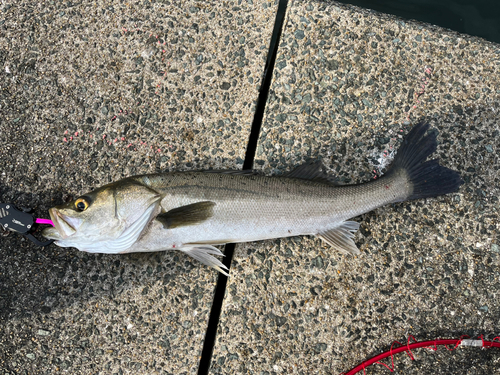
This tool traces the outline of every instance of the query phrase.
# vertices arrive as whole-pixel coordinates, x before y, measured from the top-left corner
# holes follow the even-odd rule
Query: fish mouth
[[[42,233],[43,236],[50,239],[58,240],[65,239],[70,236],[76,233],[76,227],[80,224],[81,220],[65,215],[55,208],[51,208],[49,211],[49,214],[54,225],[54,228],[46,228]]]

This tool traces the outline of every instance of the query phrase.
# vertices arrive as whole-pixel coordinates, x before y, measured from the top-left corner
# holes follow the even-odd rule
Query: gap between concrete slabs
[[[272,35],[262,83],[251,130],[244,162],[243,166],[243,170],[252,169],[253,165],[262,122],[275,64],[276,56],[284,20],[286,14],[287,0],[280,0],[277,12]],[[218,327],[221,309],[226,291],[227,281],[227,277],[223,275],[219,274],[204,342],[199,368],[198,375],[203,375],[208,374]],[[224,265],[230,269],[236,244],[227,244],[225,247],[225,257],[223,261]]]

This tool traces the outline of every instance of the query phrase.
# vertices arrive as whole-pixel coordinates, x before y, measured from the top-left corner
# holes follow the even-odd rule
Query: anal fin
[[[215,269],[226,276],[230,275],[227,273],[228,269],[225,265],[212,255],[223,256],[225,255],[216,247],[210,245],[194,244],[184,244],[181,248],[177,249],[202,263]]]
[[[360,225],[358,222],[350,221],[344,221],[341,225],[334,228],[317,234],[316,236],[320,238],[329,244],[334,248],[344,253],[349,253],[355,255],[359,254],[360,252],[355,243],[353,239],[354,237],[354,233],[358,230]]]

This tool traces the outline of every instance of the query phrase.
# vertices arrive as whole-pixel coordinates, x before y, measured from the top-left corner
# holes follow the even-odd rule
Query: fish
[[[55,240],[56,246],[73,247],[85,252],[116,254],[178,250],[228,276],[228,268],[215,256],[223,256],[217,245],[246,242],[305,235],[312,235],[320,238],[336,250],[353,255],[361,253],[353,240],[361,224],[351,219],[385,205],[410,200],[439,196],[457,191],[463,182],[458,172],[440,165],[438,159],[426,160],[437,148],[436,132],[429,131],[429,124],[419,122],[407,134],[387,171],[381,177],[361,184],[339,185],[333,176],[329,175],[320,161],[307,162],[280,176],[268,176],[251,170],[183,171],[132,176],[110,183],[83,195],[68,203],[48,210],[55,227],[46,228],[42,233],[45,238]]]

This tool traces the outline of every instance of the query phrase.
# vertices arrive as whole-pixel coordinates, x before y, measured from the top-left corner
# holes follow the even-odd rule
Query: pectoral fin
[[[329,244],[334,248],[344,253],[349,253],[355,255],[359,254],[360,252],[353,240],[354,234],[359,228],[360,224],[358,222],[350,221],[345,221],[339,226],[334,228],[317,234],[317,236]]]
[[[211,255],[224,256],[224,255],[220,250],[213,246],[207,245],[191,245],[187,244],[178,249],[193,258],[208,266],[212,267],[226,276],[229,276],[229,274],[223,270],[229,270],[224,264]]]
[[[169,229],[179,227],[199,224],[210,218],[213,214],[213,208],[216,203],[209,201],[203,201],[179,207],[158,215],[155,219],[162,223],[164,228]]]

